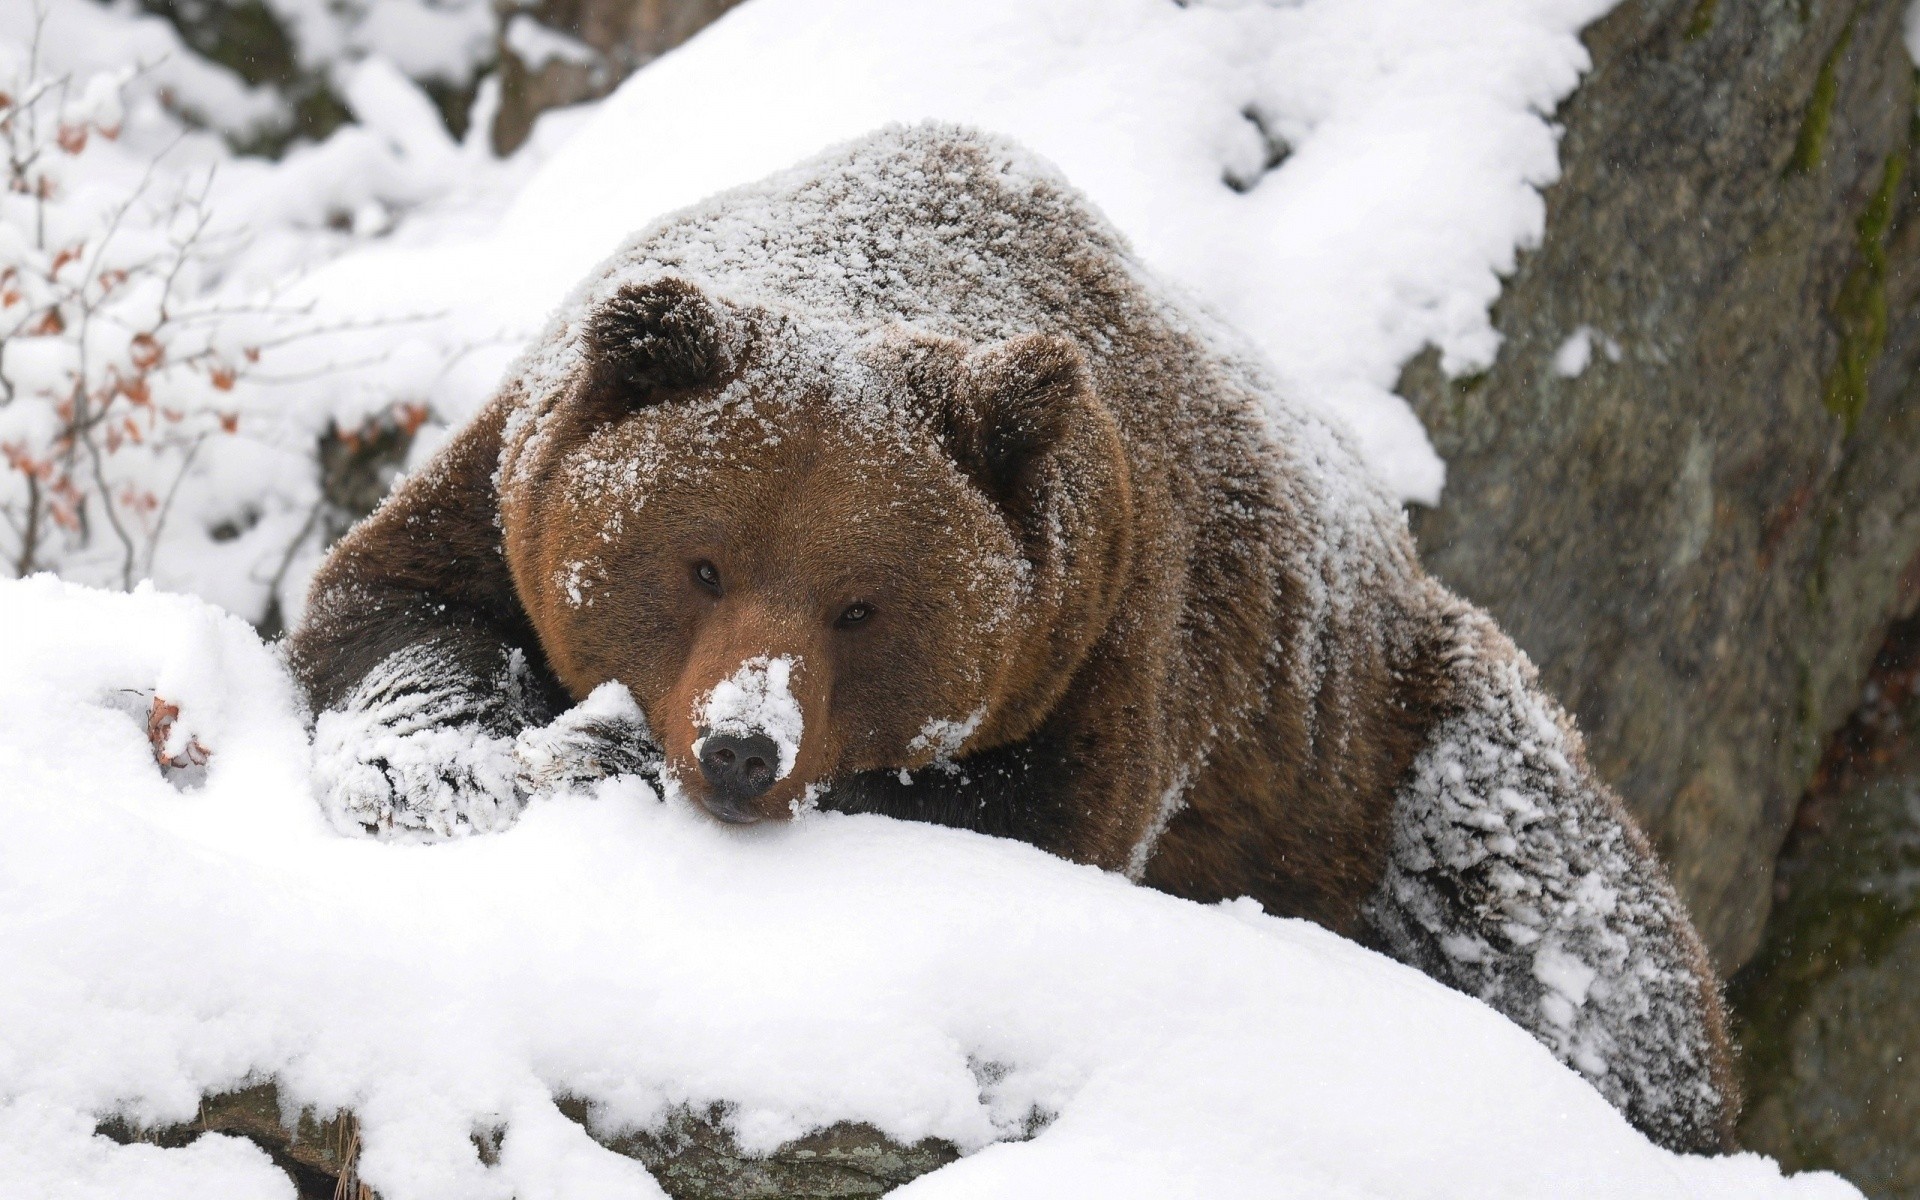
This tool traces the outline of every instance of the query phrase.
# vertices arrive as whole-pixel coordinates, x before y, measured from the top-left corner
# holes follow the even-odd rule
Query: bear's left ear
[[[622,287],[593,313],[584,328],[583,345],[589,373],[581,396],[591,408],[610,418],[659,402],[672,394],[714,382],[733,368],[735,321],[696,284],[674,275]]]
[[[1070,444],[1088,419],[1106,423],[1104,408],[1094,397],[1087,367],[1076,345],[1061,337],[1031,333],[979,349],[966,357],[960,389],[945,415],[945,439],[958,464],[985,493],[1021,520],[1030,517],[1040,502],[1047,463]]]

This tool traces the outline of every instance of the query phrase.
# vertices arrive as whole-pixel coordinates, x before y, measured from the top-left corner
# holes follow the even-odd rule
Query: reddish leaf
[[[182,769],[194,766],[203,766],[209,761],[211,753],[195,736],[189,736],[185,745],[178,754],[168,754],[167,746],[179,715],[178,706],[155,695],[147,721],[147,735],[157,763],[163,768]]]
[[[237,433],[240,416],[236,413],[221,413],[218,418],[221,427],[226,433],[231,434]]]
[[[131,339],[129,353],[132,364],[141,371],[147,371],[158,365],[164,359],[165,348],[151,333],[143,332]]]
[[[213,385],[218,391],[230,391],[233,387],[237,378],[236,373],[232,368],[225,366],[217,366],[210,369],[210,378]]]
[[[27,329],[28,336],[48,336],[57,335],[65,331],[66,324],[57,307],[49,307],[40,318]]]

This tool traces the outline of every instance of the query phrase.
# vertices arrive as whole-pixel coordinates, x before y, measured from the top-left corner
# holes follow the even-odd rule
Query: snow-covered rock
[[[1198,907],[1006,841],[875,818],[812,814],[782,825],[726,828],[628,778],[536,802],[507,833],[428,847],[336,837],[311,799],[302,712],[282,667],[245,624],[186,597],[96,592],[44,577],[0,585],[0,627],[14,631],[0,673],[0,1195],[37,1197],[290,1196],[261,1151],[219,1138],[181,1149],[117,1145],[91,1133],[101,1116],[164,1124],[190,1117],[201,1095],[272,1078],[285,1102],[360,1115],[363,1179],[387,1198],[661,1195],[656,1183],[561,1115],[555,1096],[587,1099],[604,1127],[647,1127],[680,1106],[729,1102],[728,1126],[743,1145],[763,1150],[837,1120],[865,1121],[901,1142],[941,1136],[967,1154],[902,1190],[908,1196],[1852,1197],[1831,1175],[1783,1179],[1764,1158],[1678,1158],[1647,1143],[1589,1086],[1489,1008],[1310,925],[1265,917],[1248,902]],[[138,712],[155,693],[179,708],[176,725],[211,751],[203,784],[182,789],[162,778]],[[474,1132],[503,1130],[496,1166],[480,1161]],[[1032,1140],[1014,1141],[1036,1112],[1050,1121]]]

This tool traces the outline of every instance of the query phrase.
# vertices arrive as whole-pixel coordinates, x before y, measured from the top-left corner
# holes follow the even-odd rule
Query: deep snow
[[[745,1145],[765,1148],[827,1121],[866,1120],[898,1138],[949,1137],[969,1156],[903,1190],[902,1196],[1846,1197],[1857,1193],[1829,1175],[1782,1179],[1763,1158],[1684,1159],[1655,1148],[1524,1032],[1476,1002],[1305,923],[1267,918],[1247,902],[1198,907],[1001,840],[875,818],[812,814],[786,825],[728,829],[630,779],[534,803],[508,833],[427,847],[337,837],[308,794],[306,744],[291,682],[246,624],[185,597],[95,592],[44,577],[0,585],[0,628],[37,631],[0,660],[0,825],[0,1195],[31,1197],[289,1196],[258,1150],[214,1137],[182,1151],[120,1146],[90,1135],[95,1118],[117,1110],[147,1123],[187,1119],[201,1094],[272,1076],[294,1102],[355,1110],[363,1120],[363,1178],[387,1198],[659,1196],[641,1168],[600,1148],[554,1108],[556,1093],[590,1098],[608,1125],[645,1125],[677,1104],[735,1103],[731,1123]],[[180,707],[179,723],[213,751],[203,786],[178,791],[155,768],[143,728],[127,715],[155,691]],[[468,1134],[504,1126],[500,1165],[482,1166]],[[1004,1142],[1036,1110],[1054,1118],[1032,1141]]]

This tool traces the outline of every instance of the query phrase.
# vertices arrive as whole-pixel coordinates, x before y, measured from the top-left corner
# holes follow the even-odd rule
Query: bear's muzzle
[[[758,821],[761,815],[752,808],[752,802],[771,788],[776,779],[780,758],[778,745],[773,738],[760,731],[713,733],[703,730],[696,745],[700,769],[708,787],[700,798],[704,807],[716,817],[729,823],[746,824]]]

